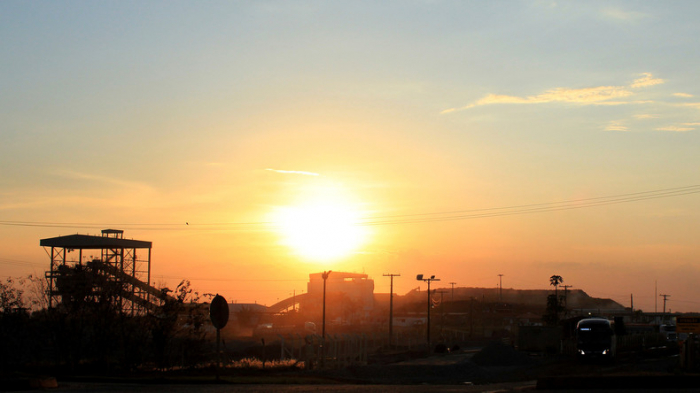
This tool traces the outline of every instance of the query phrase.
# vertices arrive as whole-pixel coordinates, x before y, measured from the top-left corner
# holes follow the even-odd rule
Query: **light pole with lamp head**
[[[427,334],[426,332],[427,337],[428,351],[430,353],[431,340],[430,333],[430,314],[431,306],[430,285],[431,281],[440,281],[440,279],[436,279],[434,275],[429,278],[424,278],[424,274],[420,274],[416,276],[417,280],[427,282],[428,287],[427,294],[427,324],[426,328]]]
[[[322,339],[326,340],[325,339],[325,331],[326,309],[326,282],[329,275],[332,271],[328,270],[330,271],[325,271],[322,273],[323,285],[323,296],[322,327]]]

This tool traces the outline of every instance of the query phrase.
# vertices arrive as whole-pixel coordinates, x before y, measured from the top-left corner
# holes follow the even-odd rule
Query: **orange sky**
[[[13,54],[0,60],[0,209],[0,276],[42,275],[49,261],[38,240],[73,233],[97,234],[104,228],[124,229],[126,237],[153,242],[153,282],[173,287],[185,277],[201,292],[219,292],[231,301],[269,304],[306,289],[308,274],[325,270],[363,272],[375,279],[376,292],[388,292],[390,280],[381,274],[399,272],[394,291],[404,293],[418,286],[415,274],[437,275],[443,285],[495,287],[502,273],[504,288],[548,288],[548,277],[556,273],[575,288],[628,305],[632,293],[637,307],[653,312],[661,293],[668,294],[672,311],[698,310],[699,201],[699,139],[698,30],[694,2],[667,4],[611,2],[566,3],[518,2],[504,10],[491,3],[416,2],[408,5],[296,2],[177,4],[164,8],[158,3],[124,2],[113,8],[99,2],[86,7],[59,0],[50,4],[3,2],[0,6],[1,51]],[[342,256],[315,261],[286,238],[274,213],[308,204],[334,207],[323,215],[353,218],[365,241]],[[322,224],[324,246],[346,236],[348,230]],[[302,226],[293,231],[312,234],[315,229]]]

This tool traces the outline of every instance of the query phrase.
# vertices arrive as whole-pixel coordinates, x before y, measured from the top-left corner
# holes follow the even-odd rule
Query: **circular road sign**
[[[223,329],[226,325],[228,321],[229,317],[229,310],[227,302],[225,298],[217,294],[212,300],[210,307],[210,318],[215,328],[219,329]]]

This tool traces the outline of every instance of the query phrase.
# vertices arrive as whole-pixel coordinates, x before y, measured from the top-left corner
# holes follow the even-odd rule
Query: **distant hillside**
[[[567,307],[570,309],[582,308],[583,309],[625,309],[623,305],[610,299],[592,297],[582,290],[578,289],[576,290],[570,290],[566,292],[567,302]],[[504,288],[502,291],[502,300],[504,303],[519,304],[529,306],[542,306],[546,304],[547,296],[554,293],[552,289],[543,290],[530,290],[510,289]],[[460,288],[454,288],[454,301],[462,301],[474,298],[483,302],[492,303],[500,301],[499,288],[484,288],[462,287]],[[416,301],[421,301],[422,296],[426,295],[417,288],[405,294],[405,300],[412,301],[414,297]],[[438,288],[437,291],[443,291],[444,301],[451,301],[453,292],[451,288]],[[559,289],[559,294],[563,297],[564,291]]]

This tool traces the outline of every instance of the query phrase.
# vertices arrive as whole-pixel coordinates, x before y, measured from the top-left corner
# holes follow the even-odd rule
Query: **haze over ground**
[[[561,275],[566,285],[628,305],[633,293],[636,307],[653,312],[660,293],[670,295],[667,307],[674,311],[697,311],[700,249],[700,77],[699,4],[693,1],[481,2],[414,1],[410,2],[157,2],[3,1],[0,5],[0,231],[0,277],[14,277],[47,271],[49,260],[38,239],[78,233],[98,234],[104,228],[125,229],[125,237],[153,241],[153,282],[173,287],[184,277],[200,292],[220,293],[231,301],[271,304],[306,289],[308,274],[325,270],[363,272],[375,279],[375,292],[389,292],[387,273],[401,273],[393,288],[400,295],[419,285],[414,276],[419,273],[441,277],[440,286],[496,287],[501,273],[504,288],[547,289],[550,275]]]

